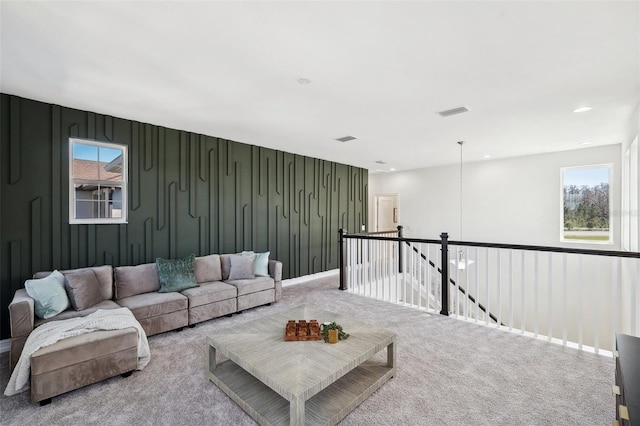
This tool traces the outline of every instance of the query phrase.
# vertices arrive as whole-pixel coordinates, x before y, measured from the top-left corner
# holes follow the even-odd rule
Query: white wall
[[[560,168],[609,163],[613,164],[613,179],[610,185],[614,213],[612,220],[614,244],[608,246],[578,243],[576,247],[618,250],[620,245],[620,225],[621,145],[613,145],[554,153],[467,163],[463,163],[463,207],[462,240],[475,241],[568,247],[576,244],[560,242],[561,204],[560,190],[561,180]],[[391,173],[369,174],[369,200],[374,200],[376,194],[399,194],[399,223],[405,227],[405,235],[419,238],[438,239],[441,232],[448,232],[451,240],[460,239],[459,209],[460,203],[460,164],[447,166]],[[369,212],[375,211],[371,204]]]

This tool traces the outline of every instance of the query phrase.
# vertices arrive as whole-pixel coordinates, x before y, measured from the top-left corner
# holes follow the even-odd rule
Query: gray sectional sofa
[[[82,286],[97,286],[99,290],[92,306],[79,309],[70,308],[48,319],[42,319],[35,315],[34,302],[25,289],[18,289],[9,307],[11,339],[10,356],[10,367],[12,371],[33,328],[47,322],[87,315],[97,310],[126,307],[132,312],[148,336],[197,324],[204,321],[280,300],[282,293],[282,263],[276,260],[268,259],[268,274],[259,275],[234,273],[234,264],[242,254],[212,254],[195,258],[193,271],[197,285],[180,291],[162,292],[156,263],[114,267],[110,265],[61,271],[68,281],[74,281],[79,300],[85,297]],[[47,277],[51,272],[37,272],[33,278]],[[84,282],[81,277],[87,274],[93,278]]]

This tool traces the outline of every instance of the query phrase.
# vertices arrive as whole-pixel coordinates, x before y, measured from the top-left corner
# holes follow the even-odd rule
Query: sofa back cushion
[[[111,265],[105,265],[101,266],[63,270],[59,271],[64,275],[89,270],[93,271],[98,282],[99,289],[102,300],[109,300],[113,299],[113,269]],[[42,278],[47,276],[52,272],[38,272],[34,274],[33,278]]]
[[[221,253],[220,258],[222,277],[222,281],[227,280],[229,279],[229,275],[231,268],[231,258],[232,256],[236,256],[236,254],[222,254]]]
[[[130,296],[157,291],[160,289],[160,283],[158,277],[157,268],[155,263],[148,263],[134,266],[121,266],[115,268],[115,286],[116,300],[122,299]]]
[[[197,283],[213,282],[222,280],[222,272],[220,258],[219,254],[213,254],[205,256],[196,257],[195,262],[195,278]]]
[[[71,305],[74,310],[79,311],[89,308],[103,301],[100,291],[98,281],[94,271],[89,269],[65,274],[65,288]]]

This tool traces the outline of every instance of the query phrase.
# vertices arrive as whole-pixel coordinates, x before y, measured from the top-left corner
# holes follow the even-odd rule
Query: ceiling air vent
[[[463,106],[459,107],[443,111],[437,113],[443,117],[448,117],[454,115],[463,113],[468,111],[467,107]]]
[[[343,136],[345,137],[338,138],[335,140],[342,142],[347,142],[353,140],[357,139],[356,138],[352,136]]]
[[[382,160],[379,160],[375,161],[375,163],[383,165],[388,163],[387,162]]]

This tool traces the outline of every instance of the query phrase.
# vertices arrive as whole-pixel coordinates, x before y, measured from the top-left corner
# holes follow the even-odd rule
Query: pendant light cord
[[[459,201],[460,205],[459,218],[459,222],[460,240],[462,240],[462,220],[463,200],[463,186],[462,188],[463,181],[462,177],[463,175],[462,171],[463,165],[463,154],[462,150],[464,141],[457,142],[460,146],[460,179],[459,184],[460,188]]]

